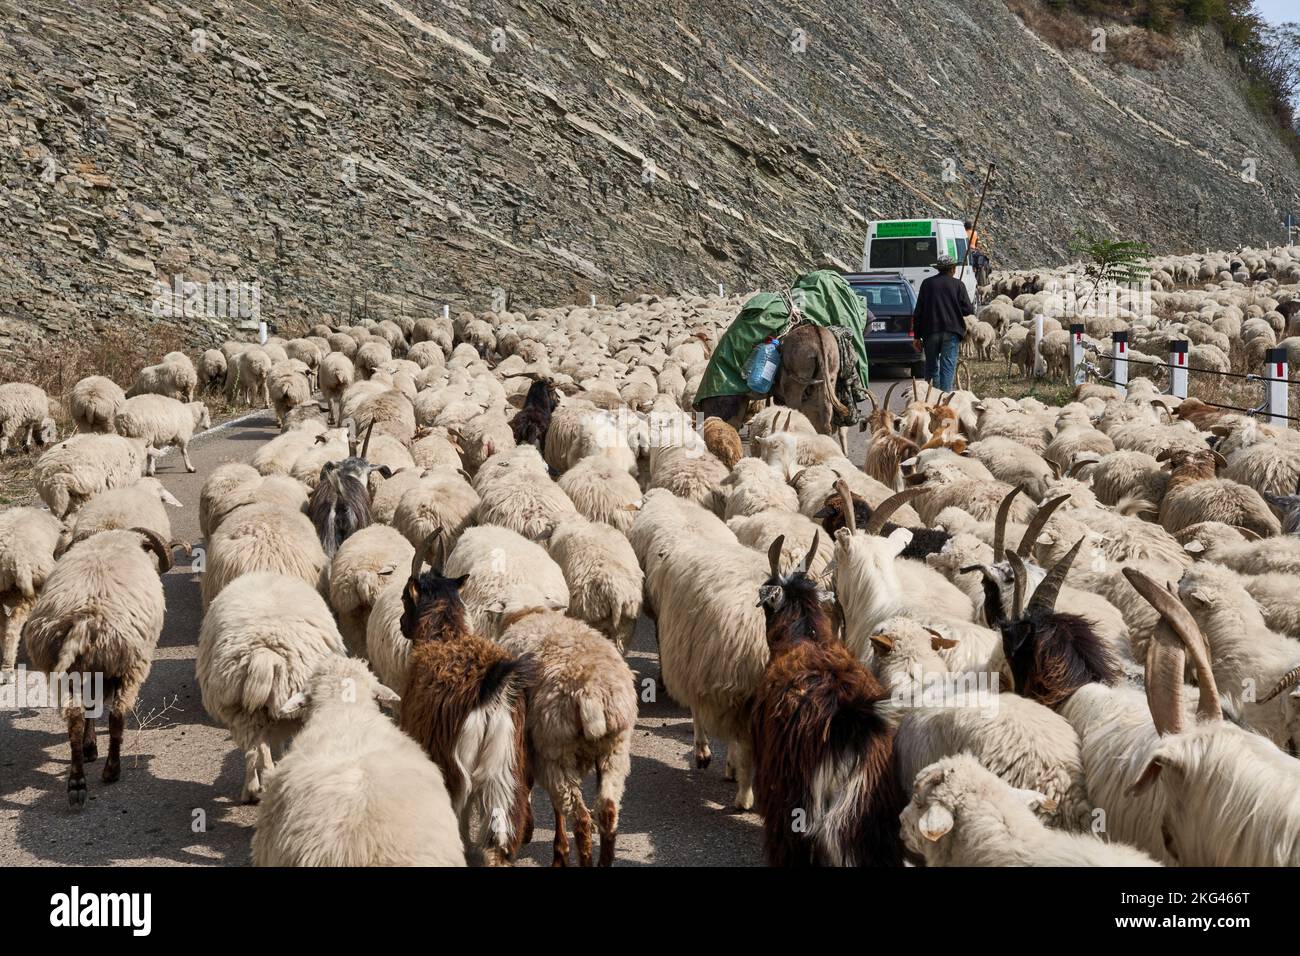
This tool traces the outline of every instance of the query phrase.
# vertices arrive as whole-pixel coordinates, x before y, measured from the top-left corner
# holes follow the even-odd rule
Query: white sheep
[[[631,764],[631,740],[637,717],[637,696],[632,672],[617,649],[591,627],[555,611],[535,611],[517,616],[499,639],[503,647],[517,655],[528,654],[539,664],[539,675],[528,696],[526,719],[531,771],[549,795],[555,811],[554,863],[564,864],[568,854],[565,819],[572,816],[579,865],[592,864],[591,818],[582,796],[582,777],[594,770],[598,783],[595,811],[600,838],[599,865],[607,866],[613,863],[620,803]]]
[[[578,512],[590,520],[609,524],[625,534],[629,531],[642,498],[640,485],[625,465],[608,456],[597,455],[583,458],[561,475],[557,483],[561,491],[566,494]]]
[[[566,609],[571,599],[562,570],[540,545],[507,528],[494,525],[484,525],[467,529],[460,537],[446,560],[443,573],[450,578],[468,575],[469,579],[461,591],[470,631],[483,637],[496,639],[502,631],[502,621],[513,613],[526,608]]]
[[[0,639],[0,683],[11,681],[15,667],[17,651],[22,628],[48,576],[55,566],[56,556],[67,537],[66,529],[52,514],[36,508],[18,507],[0,511],[0,609],[3,613],[4,623]]]
[[[901,815],[901,834],[905,847],[928,866],[1155,866],[1159,863],[1133,847],[1105,843],[1090,836],[1050,830],[1034,815],[1034,809],[1050,806],[1050,800],[1041,792],[1015,788],[981,765],[975,757],[965,754],[945,758],[921,770],[915,777],[912,799]]]
[[[126,399],[124,390],[110,379],[103,376],[89,376],[78,381],[71,391],[69,398],[72,417],[78,429],[89,432],[113,432],[116,413]]]
[[[115,427],[120,435],[141,440],[148,447],[158,449],[174,445],[180,447],[186,471],[192,473],[196,470],[188,454],[188,446],[196,431],[211,426],[210,412],[203,402],[184,403],[163,395],[145,394],[127,399],[116,414]],[[155,456],[149,456],[146,474],[151,475],[155,472]]]
[[[5,453],[12,442],[20,442],[25,449],[30,450],[34,441],[43,446],[52,444],[58,440],[57,424],[51,414],[51,401],[43,390],[38,386],[25,383],[10,382],[0,385],[0,456]]]
[[[272,747],[287,742],[300,727],[300,716],[285,710],[295,693],[306,685],[316,667],[332,654],[347,655],[332,614],[317,590],[302,580],[268,572],[252,572],[232,582],[207,605],[199,633],[196,672],[205,711],[229,730],[244,756],[245,771],[241,801],[258,802],[268,775],[275,768]]]
[[[329,578],[330,604],[338,615],[340,632],[349,651],[355,656],[365,656],[367,625],[371,611],[383,590],[394,581],[399,581],[414,556],[414,548],[398,531],[380,524],[373,524],[352,534],[339,548],[332,561]]]
[[[575,516],[557,523],[546,542],[550,557],[561,567],[569,594],[569,613],[602,633],[612,641],[621,655],[632,636],[642,606],[643,574],[633,549],[624,534],[609,525]]]
[[[330,655],[318,664],[307,685],[285,702],[280,715],[288,717],[301,707],[304,721],[290,753],[281,760],[263,790],[252,847],[252,860],[256,866],[465,866],[465,858],[456,817],[440,771],[420,747],[381,713],[377,704],[395,701],[398,694],[379,683],[361,662]]]
[[[53,676],[99,674],[110,697],[108,704],[110,748],[101,779],[107,784],[119,780],[121,772],[121,746],[126,720],[149,673],[154,652],[163,627],[166,606],[159,576],[170,568],[171,557],[165,545],[150,532],[106,531],[72,547],[54,566],[21,632],[34,669]],[[86,716],[81,697],[71,696],[63,701],[72,755],[68,787],[69,804],[81,809],[87,796],[83,761],[97,757],[95,718]]]
[[[156,452],[146,447],[143,442],[118,435],[76,434],[45,451],[33,467],[33,482],[40,497],[55,515],[64,518],[71,516],[93,495],[104,490],[128,485],[142,477],[148,462]]]
[[[204,608],[208,608],[225,587],[244,575],[256,572],[269,572],[299,578],[322,594],[327,592],[329,563],[311,521],[300,511],[290,510],[277,501],[240,506],[228,514],[216,529],[208,542],[207,561],[200,588]]]
[[[165,542],[171,542],[171,524],[164,505],[180,509],[183,505],[155,478],[143,478],[127,487],[106,490],[94,496],[77,514],[72,529],[72,541],[78,541],[103,531],[136,528],[147,528]]]
[[[124,394],[129,398],[150,394],[166,396],[181,402],[193,402],[198,383],[198,375],[191,360],[181,352],[167,353],[160,364],[145,367],[138,371],[134,385]]]

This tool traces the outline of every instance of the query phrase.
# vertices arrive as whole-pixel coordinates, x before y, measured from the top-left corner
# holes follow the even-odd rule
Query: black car
[[[876,272],[848,274],[844,277],[853,290],[862,297],[867,308],[873,316],[864,339],[868,360],[871,365],[897,365],[908,366],[912,377],[924,377],[924,363],[920,341],[914,337],[913,320],[916,303],[915,295],[909,282],[899,273]]]

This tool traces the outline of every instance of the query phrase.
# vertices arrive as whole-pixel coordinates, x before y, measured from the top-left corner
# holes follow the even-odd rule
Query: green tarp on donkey
[[[782,294],[763,292],[750,298],[722,337],[711,358],[695,398],[697,410],[726,419],[739,427],[739,419],[751,396],[745,378],[745,366],[754,348],[768,336],[779,337],[790,323],[790,311]],[[807,321],[826,327],[843,327],[850,331],[861,386],[864,391],[869,383],[864,338],[867,314],[862,300],[839,273],[829,270],[820,270],[799,277],[792,285],[789,294]],[[730,399],[703,404],[707,399]]]

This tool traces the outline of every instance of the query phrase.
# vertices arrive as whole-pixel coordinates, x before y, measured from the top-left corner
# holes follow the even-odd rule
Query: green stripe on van
[[[925,220],[923,221],[901,221],[881,222],[877,223],[876,236],[880,238],[907,237],[929,237],[933,232],[933,221]]]
[[[952,259],[957,260],[958,258],[957,254],[956,241],[949,237],[946,242],[948,254]]]

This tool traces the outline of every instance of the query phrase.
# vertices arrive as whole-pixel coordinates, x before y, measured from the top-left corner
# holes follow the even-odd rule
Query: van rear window
[[[870,269],[922,268],[932,266],[937,257],[937,245],[934,237],[917,238],[873,239],[870,248]]]

